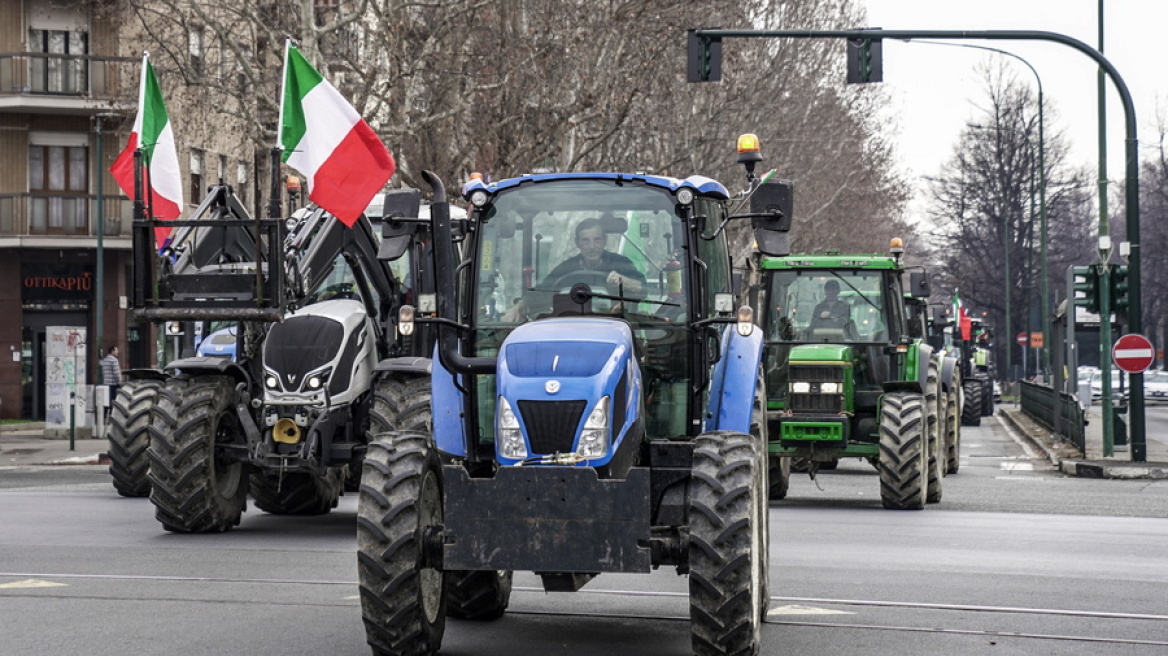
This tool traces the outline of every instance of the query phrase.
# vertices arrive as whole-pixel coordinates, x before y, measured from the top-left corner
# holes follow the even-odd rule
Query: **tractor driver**
[[[541,290],[557,289],[573,282],[590,282],[586,278],[589,272],[596,272],[597,279],[602,275],[607,291],[630,297],[639,297],[646,289],[646,279],[629,258],[605,249],[606,237],[603,225],[598,218],[589,218],[580,222],[575,228],[575,244],[580,253],[558,264],[547,276],[539,286]],[[529,313],[527,303],[521,299],[503,315],[503,321],[518,321]]]
[[[850,305],[846,302],[839,299],[840,286],[837,280],[831,279],[824,284],[824,291],[825,299],[815,306],[812,316],[812,325],[835,326],[844,327],[850,320]]]

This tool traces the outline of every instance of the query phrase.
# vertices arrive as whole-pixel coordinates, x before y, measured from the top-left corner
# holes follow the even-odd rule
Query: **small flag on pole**
[[[959,294],[955,291],[953,298],[954,314],[959,327],[961,338],[964,342],[972,340],[972,320],[970,316],[959,298]]]
[[[309,199],[351,227],[396,170],[394,159],[370,127],[336,89],[289,43],[285,51],[285,68],[278,142],[283,151],[282,160],[307,177],[309,182]]]
[[[145,192],[150,200],[152,217],[163,220],[173,220],[179,216],[183,202],[181,177],[174,135],[158,82],[147,55],[144,54],[137,115],[128,143],[109,170],[125,194],[135,201],[134,186],[134,152],[140,148],[143,152],[142,162],[145,169]],[[155,228],[156,245],[161,248],[171,232],[171,228]]]

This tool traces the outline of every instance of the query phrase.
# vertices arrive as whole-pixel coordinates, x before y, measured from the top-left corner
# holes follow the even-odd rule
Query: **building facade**
[[[160,359],[156,327],[133,320],[126,305],[130,279],[132,206],[107,171],[124,146],[135,116],[142,53],[148,46],[141,15],[126,3],[109,0],[0,0],[0,419],[43,419],[46,414],[46,327],[85,327],[87,339],[86,384],[100,383],[99,359],[111,345],[119,346],[123,368],[156,367]],[[196,81],[172,62],[154,62],[176,136],[184,181],[184,213],[199,204],[207,186],[221,180],[236,187],[237,193],[254,207],[258,201],[257,150],[239,136],[243,128],[201,108],[214,101],[213,92],[220,80],[211,75]],[[217,53],[205,45],[197,25],[189,28],[181,54],[199,71],[221,63],[205,61]]]

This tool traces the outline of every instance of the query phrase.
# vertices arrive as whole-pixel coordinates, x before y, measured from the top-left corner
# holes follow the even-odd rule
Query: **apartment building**
[[[141,13],[134,13],[127,3],[110,0],[0,0],[0,418],[43,419],[46,415],[46,327],[85,327],[88,341],[86,367],[78,366],[79,383],[96,384],[101,372],[97,362],[110,344],[119,346],[124,367],[158,366],[155,327],[132,319],[126,307],[130,269],[132,206],[107,171],[125,144],[135,115],[142,51],[149,47]],[[217,101],[215,91],[232,72],[197,24],[182,22],[176,50],[184,60],[153,60],[171,116],[184,178],[184,212],[199,204],[207,186],[220,180],[233,185],[249,205],[258,206],[260,182],[254,178],[262,154],[242,136],[242,127],[205,108]]]

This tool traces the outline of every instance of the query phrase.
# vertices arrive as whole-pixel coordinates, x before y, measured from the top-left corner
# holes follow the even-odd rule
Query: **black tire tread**
[[[307,472],[297,472],[283,473],[256,469],[251,472],[250,483],[250,490],[255,507],[269,514],[305,516],[327,514],[337,506],[341,490],[338,473],[333,470],[322,476]]]
[[[150,497],[158,520],[168,531],[197,533],[229,530],[239,524],[246,503],[247,483],[246,466],[241,463],[232,466],[240,468],[236,487],[225,494],[218,490],[214,443],[220,418],[231,410],[235,379],[224,376],[199,376],[188,379],[172,378],[158,392],[158,401],[150,431],[149,461]]]
[[[908,392],[885,393],[881,407],[880,434],[880,455],[878,466],[881,488],[881,499],[885,508],[899,510],[916,510],[924,508],[927,473],[926,437],[923,433],[925,418],[925,399],[921,394]]]
[[[108,442],[109,470],[115,490],[123,497],[148,497],[150,493],[150,482],[148,477],[149,461],[147,454],[152,408],[156,405],[158,392],[162,385],[161,381],[150,379],[128,381],[120,386],[111,406],[107,436]]]
[[[418,567],[422,549],[420,519],[417,505],[422,491],[422,481],[428,468],[438,469],[437,455],[429,446],[426,434],[391,430],[369,444],[364,462],[358,509],[358,564],[361,604],[367,640],[375,654],[398,656],[419,656],[438,653],[445,626],[445,609],[441,608],[435,623],[428,622],[422,603],[422,579]]]
[[[964,381],[963,385],[964,399],[961,418],[964,426],[980,426],[981,421],[982,399],[982,386],[981,381],[974,379]]]
[[[713,432],[696,437],[690,495],[689,588],[692,648],[695,656],[753,654],[758,652],[761,620],[752,599],[762,591],[754,589],[760,558],[756,523],[762,491],[757,489],[758,467],[762,466],[762,459],[751,436],[733,432]]]

